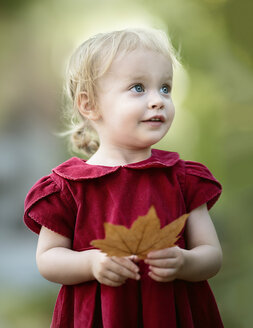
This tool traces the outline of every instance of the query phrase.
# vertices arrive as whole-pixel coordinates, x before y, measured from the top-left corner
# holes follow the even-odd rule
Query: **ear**
[[[80,114],[84,117],[90,120],[98,120],[100,117],[100,115],[97,109],[93,106],[91,104],[88,97],[87,92],[81,92],[78,96],[77,100],[77,104]]]

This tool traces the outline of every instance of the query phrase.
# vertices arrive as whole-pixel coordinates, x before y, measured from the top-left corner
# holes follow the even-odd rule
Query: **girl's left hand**
[[[184,250],[177,246],[173,247],[164,249],[150,252],[144,262],[149,265],[150,272],[148,273],[150,277],[156,281],[161,282],[169,282],[179,278],[180,272],[182,270],[184,263]]]

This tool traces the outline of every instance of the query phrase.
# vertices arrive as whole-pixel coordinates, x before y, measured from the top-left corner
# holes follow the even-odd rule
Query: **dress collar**
[[[85,160],[75,157],[73,157],[58,166],[52,170],[54,173],[66,179],[71,180],[78,180],[98,178],[114,172],[121,168],[136,169],[144,169],[154,167],[170,167],[174,165],[179,161],[179,157],[178,153],[174,152],[170,152],[154,149],[151,150],[151,155],[148,159],[138,162],[120,166],[104,166],[87,164]]]

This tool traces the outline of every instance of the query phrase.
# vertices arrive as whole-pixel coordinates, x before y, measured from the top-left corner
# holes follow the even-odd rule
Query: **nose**
[[[150,94],[150,96],[148,100],[148,108],[151,109],[163,109],[164,107],[164,102],[161,95],[157,92],[153,92],[155,93]]]

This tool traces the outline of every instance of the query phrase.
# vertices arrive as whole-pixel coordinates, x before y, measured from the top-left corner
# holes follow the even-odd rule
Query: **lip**
[[[165,117],[162,115],[155,115],[153,116],[152,116],[146,119],[147,120],[143,120],[140,122],[151,123],[164,123],[165,121]],[[152,121],[152,119],[156,119],[158,121]]]

